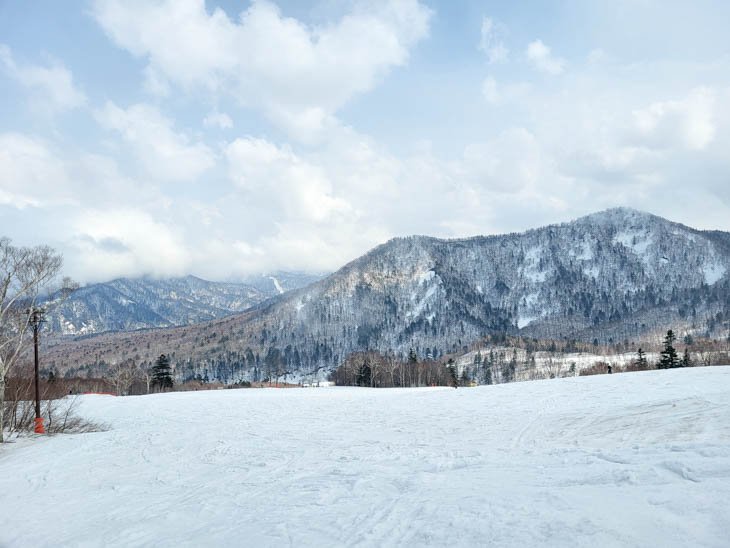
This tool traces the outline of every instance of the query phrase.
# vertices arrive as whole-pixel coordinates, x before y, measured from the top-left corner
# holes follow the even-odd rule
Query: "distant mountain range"
[[[67,343],[52,350],[55,365],[86,374],[125,356],[148,362],[161,352],[173,353],[178,375],[182,378],[206,372],[207,377],[223,380],[251,379],[273,369],[306,376],[336,367],[351,351],[373,350],[404,355],[413,348],[420,357],[465,352],[470,344],[495,333],[564,340],[572,339],[605,343],[653,337],[670,327],[708,336],[726,336],[730,317],[730,233],[696,230],[644,212],[622,208],[597,213],[566,224],[553,225],[517,234],[449,240],[420,236],[393,239],[317,282],[261,302],[244,313],[184,328],[157,330],[138,335],[120,334]]]
[[[48,319],[50,328],[54,333],[66,335],[84,335],[112,331],[121,331],[189,325],[223,317],[237,312],[241,312],[274,296],[308,285],[322,277],[303,273],[280,272],[269,275],[251,277],[239,283],[210,282],[193,276],[165,279],[141,278],[137,279],[121,278],[105,283],[92,284],[81,288],[73,293],[70,298],[52,309]]]

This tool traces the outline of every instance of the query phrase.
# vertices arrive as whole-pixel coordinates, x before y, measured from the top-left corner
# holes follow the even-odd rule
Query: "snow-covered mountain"
[[[255,288],[268,296],[282,294],[288,291],[304,287],[325,277],[327,273],[316,274],[293,271],[276,271],[278,272],[262,274],[257,276],[252,276],[242,279],[241,283],[251,286]]]
[[[727,316],[730,263],[730,234],[717,232],[702,232],[632,209],[613,209],[564,224],[509,235],[455,240],[415,237],[395,239],[379,247],[319,283],[264,305],[246,323],[249,332],[265,331],[268,349],[300,349],[304,340],[315,342],[305,347],[312,362],[340,359],[351,350],[364,349],[404,352],[413,347],[420,355],[452,352],[485,335],[496,332],[521,333],[539,338],[598,340],[602,343],[640,337],[643,332],[688,322],[710,331]]]
[[[392,239],[319,282],[260,303],[246,313],[189,329],[150,333],[155,351],[174,348],[180,371],[206,369],[211,377],[224,379],[252,377],[263,368],[308,373],[334,367],[351,352],[366,349],[404,354],[412,348],[421,356],[466,351],[467,346],[488,334],[503,333],[542,338],[610,342],[637,340],[670,327],[690,329],[701,335],[726,336],[730,309],[730,233],[699,231],[643,212],[622,208],[590,215],[569,223],[554,225],[517,234],[449,240],[420,236]],[[99,348],[125,347],[114,341],[95,345],[97,360]]]
[[[241,283],[224,283],[207,281],[194,276],[166,279],[141,278],[137,279],[121,278],[105,283],[92,284],[79,289],[49,315],[49,323],[52,331],[66,335],[79,335],[105,332],[188,325],[206,321],[243,311],[271,297],[315,281],[319,277],[298,273],[284,273],[249,278]]]

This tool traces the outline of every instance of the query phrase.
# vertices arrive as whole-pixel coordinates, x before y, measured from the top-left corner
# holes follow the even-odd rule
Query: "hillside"
[[[405,355],[412,347],[420,357],[466,352],[470,344],[490,334],[500,333],[556,340],[576,340],[604,343],[653,337],[669,328],[712,337],[726,336],[730,317],[730,233],[700,231],[645,213],[623,208],[598,213],[568,223],[507,235],[448,240],[419,236],[391,240],[316,283],[263,302],[242,315],[182,329],[163,330],[131,336],[119,335],[65,343],[51,349],[49,363],[64,371],[89,372],[124,358],[150,361],[161,352],[172,353],[180,379],[206,372],[209,378],[228,380],[259,378],[272,371],[311,375],[334,367],[352,351],[366,349]]]
[[[188,325],[207,321],[243,311],[272,297],[317,281],[321,276],[282,272],[269,275],[253,277],[239,283],[224,283],[207,281],[193,276],[165,279],[141,278],[137,279],[121,278],[105,283],[92,284],[79,289],[60,305],[52,308],[48,318],[50,330],[55,334],[68,335],[84,335],[112,331],[122,331]]]
[[[726,505],[730,492],[730,367],[710,367],[510,384],[469,389],[261,389],[176,393],[136,397],[82,396],[80,409],[84,416],[110,424],[109,432],[24,439],[0,447],[3,487],[0,491],[0,546],[225,546],[243,543],[254,546],[427,546],[609,546],[726,547],[730,520]],[[40,507],[43,527],[37,527]]]

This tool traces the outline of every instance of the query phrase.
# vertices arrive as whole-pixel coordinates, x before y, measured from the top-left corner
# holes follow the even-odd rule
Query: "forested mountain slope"
[[[461,351],[483,336],[496,333],[521,334],[531,337],[605,342],[640,339],[670,327],[684,326],[707,336],[724,334],[730,294],[730,234],[698,231],[640,211],[622,208],[590,215],[569,223],[545,227],[518,234],[450,240],[419,236],[394,239],[376,248],[321,281],[261,303],[243,315],[183,329],[153,332],[140,339],[91,340],[74,349],[80,367],[88,369],[122,356],[133,345],[137,359],[152,359],[157,351],[174,351],[178,374],[183,378],[205,370],[210,377],[225,380],[261,377],[262,369],[306,373],[335,367],[350,352],[368,349],[405,355],[411,347],[422,357]]]
[[[150,328],[190,325],[241,312],[269,298],[316,281],[321,277],[297,273],[276,273],[271,275],[252,277],[240,283],[224,283],[207,281],[194,276],[165,279],[141,278],[136,279],[122,278],[108,282],[89,285],[79,289],[57,307],[52,307],[49,316],[49,325],[54,334],[81,335],[113,331],[125,331]]]

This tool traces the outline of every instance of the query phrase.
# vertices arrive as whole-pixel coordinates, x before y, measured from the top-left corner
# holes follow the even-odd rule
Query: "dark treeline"
[[[170,359],[174,380],[174,390],[196,390],[222,386],[243,386],[306,382],[321,378],[334,361],[335,369],[330,379],[341,385],[382,386],[413,386],[450,385],[452,373],[448,365],[449,359],[458,361],[457,373],[460,384],[497,384],[521,380],[531,380],[563,376],[578,372],[579,366],[571,363],[569,354],[594,354],[602,358],[596,361],[595,372],[606,371],[609,361],[614,371],[652,369],[657,366],[658,354],[664,347],[662,338],[658,335],[640,342],[626,339],[611,343],[570,339],[544,339],[500,333],[495,333],[449,353],[437,349],[414,347],[404,355],[397,351],[381,352],[372,350],[350,354],[342,360],[330,353],[331,344],[315,345],[320,351],[308,357],[291,347],[279,348],[272,346],[262,355],[248,347],[194,358],[185,349],[177,348],[165,353]],[[119,394],[144,394],[156,391],[151,382],[151,369],[156,361],[142,359],[134,346],[127,357],[110,364],[101,359],[89,367],[77,367],[58,373],[53,363],[42,373],[44,377],[52,372],[69,380],[82,377],[108,379],[109,385],[106,391]],[[716,365],[730,362],[730,338],[712,339],[685,333],[676,336],[678,358],[694,365]],[[629,353],[638,356],[640,350],[648,354],[647,363],[626,364],[624,360],[613,360],[612,356]],[[459,358],[469,352],[475,353],[467,362]],[[212,332],[209,337],[219,339],[219,333]]]
[[[724,340],[712,340],[686,335],[680,339],[681,351],[673,346],[680,341],[671,329],[661,341],[640,345],[627,341],[606,346],[571,340],[565,341],[547,340],[501,335],[490,336],[470,347],[473,355],[467,362],[460,358],[458,366],[454,361],[458,354],[446,355],[437,360],[428,355],[422,358],[412,349],[406,360],[394,353],[356,352],[350,355],[330,374],[330,380],[341,386],[387,387],[450,386],[486,385],[580,375],[588,375],[683,367],[722,365],[730,363],[730,336]],[[576,354],[594,354],[597,359],[592,365],[579,367],[572,356]],[[629,363],[624,360],[627,353],[635,355]],[[647,359],[647,350],[654,353],[655,359]]]
[[[330,380],[341,386],[386,387],[452,386],[455,384],[456,377],[453,362],[447,363],[430,359],[419,360],[412,350],[406,362],[391,354],[385,355],[374,352],[357,352],[350,355],[330,376]]]

